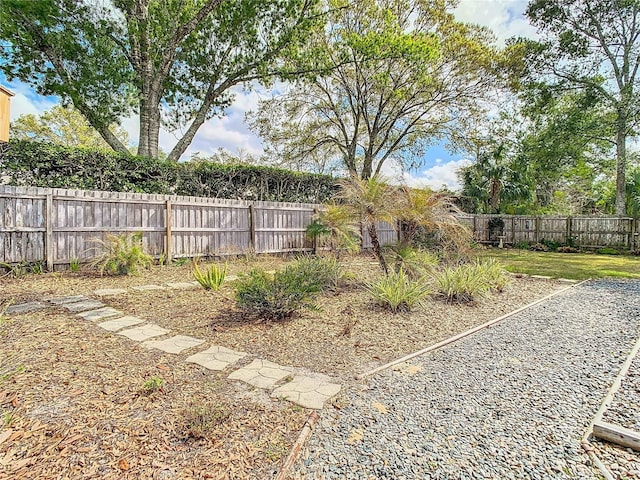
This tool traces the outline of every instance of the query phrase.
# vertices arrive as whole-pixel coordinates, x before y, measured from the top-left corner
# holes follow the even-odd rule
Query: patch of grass
[[[186,432],[187,436],[196,439],[208,438],[215,432],[215,428],[227,421],[231,415],[230,409],[227,406],[215,404],[194,405],[184,413]]]
[[[74,258],[70,260],[70,265],[69,263],[70,270],[72,273],[76,273],[80,271],[80,262],[78,258]]]
[[[577,280],[583,280],[591,278],[619,278],[640,279],[640,257],[618,255],[616,256],[585,253],[576,253],[571,255],[549,252],[538,252],[508,249],[486,249],[475,252],[481,258],[494,258],[500,261],[509,272],[533,275],[543,275],[558,278],[565,278]]]

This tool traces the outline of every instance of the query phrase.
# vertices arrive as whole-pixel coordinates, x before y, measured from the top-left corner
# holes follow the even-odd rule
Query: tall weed
[[[142,241],[142,232],[132,234],[114,235],[110,234],[106,235],[105,240],[95,239],[94,242],[98,245],[93,249],[103,251],[95,257],[90,264],[91,267],[98,270],[101,275],[137,275],[142,268],[149,268],[152,264],[153,259],[152,256],[144,252]]]

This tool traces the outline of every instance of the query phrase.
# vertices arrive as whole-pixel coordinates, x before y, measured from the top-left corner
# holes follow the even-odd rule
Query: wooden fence
[[[625,248],[632,250],[638,250],[640,246],[638,237],[640,233],[640,219],[627,217],[601,216],[594,217],[582,216],[523,216],[501,215],[465,215],[460,218],[473,228],[475,240],[481,243],[497,243],[502,235],[504,243],[513,245],[520,242],[537,243],[545,240],[556,242],[561,245],[572,245],[587,248],[600,248],[604,247]],[[504,224],[503,229],[490,229],[490,222],[492,218],[500,218]]]
[[[104,239],[107,234],[142,232],[144,250],[157,257],[164,254],[168,258],[237,254],[252,251],[258,253],[277,253],[310,251],[314,246],[304,233],[320,205],[297,203],[256,202],[180,196],[0,186],[0,262],[11,263],[44,261],[50,271],[58,264],[69,264],[72,259],[87,260],[98,253],[96,239]],[[397,238],[397,231],[389,225],[380,224],[380,237],[383,244],[393,243]],[[365,231],[363,242],[365,248],[371,245]]]

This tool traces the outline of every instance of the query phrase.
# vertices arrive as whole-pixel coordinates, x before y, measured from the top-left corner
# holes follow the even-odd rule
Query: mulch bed
[[[226,379],[228,372],[215,373],[181,361],[186,355],[171,355],[141,347],[122,336],[111,334],[57,307],[42,311],[2,318],[0,326],[0,479],[37,478],[214,478],[247,479],[272,477],[286,455],[310,412],[286,402],[270,399],[267,393]],[[187,290],[134,291],[102,299],[106,304],[169,329],[174,333],[190,335],[287,366],[327,374],[349,388],[360,373],[513,310],[562,287],[556,282],[517,277],[505,290],[473,305],[448,305],[436,298],[428,301],[425,307],[409,314],[392,314],[372,304],[361,283],[379,274],[369,257],[354,257],[344,262],[356,280],[338,293],[327,293],[318,300],[321,311],[306,311],[287,322],[266,322],[248,315],[236,308],[230,283],[214,294],[201,289]],[[138,277],[101,277],[88,273],[57,273],[0,279],[0,301],[26,302],[52,296],[79,294],[91,296],[96,289],[192,280],[189,266],[154,267]],[[283,258],[261,258],[230,263],[229,274],[240,273],[256,266],[272,269],[282,266]],[[193,422],[203,405],[224,414],[194,436]],[[149,394],[143,384],[153,376],[164,380],[163,389]],[[340,395],[333,403],[338,409],[345,397]]]

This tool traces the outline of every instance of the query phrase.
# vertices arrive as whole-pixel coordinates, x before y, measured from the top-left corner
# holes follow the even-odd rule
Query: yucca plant
[[[199,267],[197,263],[194,263],[193,268],[193,274],[196,281],[206,290],[218,291],[225,279],[227,271],[227,263],[222,267],[216,264],[212,265],[203,272]]]
[[[388,275],[381,278],[377,281],[367,285],[367,289],[378,304],[387,308],[395,313],[401,311],[409,311],[415,306],[421,303],[431,292],[427,283],[423,279],[411,280],[401,268],[398,272],[392,272]]]
[[[444,269],[436,276],[439,292],[449,303],[469,303],[474,302],[476,298],[484,296],[487,294],[490,288],[483,270],[474,264],[467,264],[456,267],[449,267]]]
[[[142,241],[142,231],[134,234],[128,234],[119,235],[107,234],[104,240],[94,239],[94,243],[99,245],[93,249],[102,251],[91,261],[90,266],[98,270],[101,275],[137,275],[141,268],[148,268],[152,265],[153,257],[144,252]]]

